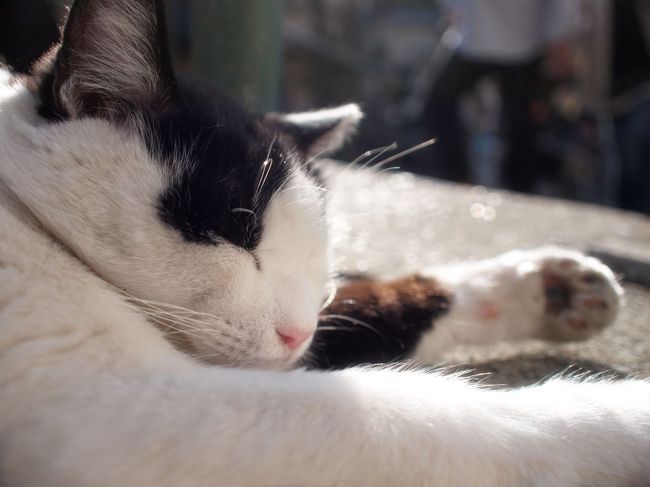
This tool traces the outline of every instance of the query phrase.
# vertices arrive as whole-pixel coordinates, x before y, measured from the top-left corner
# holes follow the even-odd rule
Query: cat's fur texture
[[[459,377],[411,370],[353,368],[334,372],[268,370],[291,368],[308,349],[326,292],[328,275],[324,195],[308,160],[341,144],[362,116],[355,105],[304,115],[255,117],[204,86],[189,91],[175,79],[167,53],[161,2],[150,0],[80,0],[73,6],[60,51],[35,79],[19,81],[3,73],[0,88],[0,483],[4,486],[454,486],[641,486],[650,479],[650,383],[640,380],[579,382],[559,379],[521,390],[489,390]],[[584,338],[610,324],[617,312],[622,291],[609,270],[599,262],[570,251],[543,249],[510,253],[496,259],[453,269],[435,269],[391,283],[360,281],[343,288],[324,315],[311,350],[312,367],[331,368],[410,357],[433,361],[450,345],[536,337],[557,340]],[[387,340],[371,339],[377,329]],[[349,335],[336,331],[347,324]]]

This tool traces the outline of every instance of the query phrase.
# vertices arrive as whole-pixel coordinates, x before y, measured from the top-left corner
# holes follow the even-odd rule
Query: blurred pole
[[[284,0],[191,0],[191,22],[192,62],[195,69],[216,83],[221,90],[243,102],[249,109],[259,112],[277,110],[279,96],[282,50],[282,24],[284,9]]]

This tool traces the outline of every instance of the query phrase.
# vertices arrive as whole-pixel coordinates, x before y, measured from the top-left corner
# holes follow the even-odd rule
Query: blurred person
[[[611,2],[612,36],[612,46],[610,76],[610,94],[613,108],[615,135],[619,153],[621,176],[619,201],[621,207],[650,214],[650,0],[615,0]]]
[[[498,81],[501,97],[505,150],[501,180],[506,188],[528,192],[532,190],[536,179],[535,146],[535,130],[530,114],[531,95],[538,71],[542,65],[553,78],[569,77],[572,69],[571,47],[568,42],[579,30],[582,23],[581,6],[582,0],[440,0],[450,20],[450,31],[442,37],[453,54],[448,64],[434,83],[423,117],[424,126],[439,140],[432,152],[438,175],[444,178],[461,182],[471,182],[464,133],[459,114],[459,100],[485,76],[492,76]]]

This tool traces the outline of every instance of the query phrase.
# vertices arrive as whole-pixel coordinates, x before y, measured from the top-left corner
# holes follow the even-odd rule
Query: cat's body
[[[340,144],[361,117],[355,106],[303,115],[252,117],[222,99],[203,105],[175,82],[165,53],[162,14],[158,2],[138,0],[76,2],[59,56],[36,90],[3,74],[0,91],[0,484],[9,486],[162,485],[292,486],[551,485],[644,485],[650,475],[650,386],[646,381],[576,383],[559,379],[534,388],[509,391],[484,390],[457,377],[414,371],[348,369],[336,372],[261,370],[290,368],[310,346],[327,282],[325,203],[316,175],[306,171],[305,161]],[[497,259],[455,269],[438,270],[391,283],[359,282],[343,288],[327,310],[312,347],[313,367],[330,368],[411,357],[434,361],[450,345],[534,337],[560,340],[586,337],[612,322],[621,292],[610,271],[598,262],[573,252],[544,249],[507,254]],[[338,332],[347,321],[358,326],[350,333]],[[370,339],[378,328],[388,341]]]

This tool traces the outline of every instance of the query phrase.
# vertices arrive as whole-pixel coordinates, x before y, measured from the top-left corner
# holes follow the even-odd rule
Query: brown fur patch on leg
[[[450,293],[444,289],[433,279],[417,275],[413,275],[391,281],[383,282],[372,280],[357,281],[340,288],[334,300],[324,314],[334,313],[349,316],[355,316],[360,319],[367,318],[376,324],[377,320],[389,321],[393,322],[384,324],[389,327],[398,325],[409,326],[429,326],[435,318],[448,309],[450,302]]]
[[[350,298],[361,304],[365,303],[372,304],[375,312],[391,312],[401,314],[405,313],[409,314],[418,310],[430,315],[447,309],[451,299],[451,294],[433,279],[416,274],[391,281],[384,282],[373,280],[362,280],[345,285],[338,290],[335,300],[330,307],[351,305]]]
[[[339,289],[334,300],[322,314],[313,349],[317,362],[324,368],[338,368],[356,364],[381,363],[408,358],[419,342],[423,334],[432,329],[435,318],[446,312],[451,304],[451,293],[434,280],[420,275],[412,275],[402,278],[385,282],[367,279],[352,282]]]

